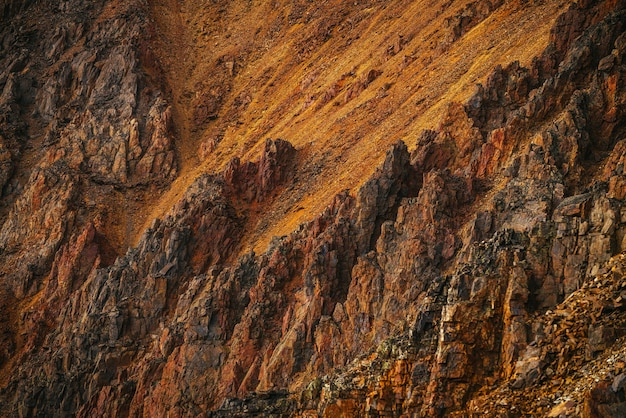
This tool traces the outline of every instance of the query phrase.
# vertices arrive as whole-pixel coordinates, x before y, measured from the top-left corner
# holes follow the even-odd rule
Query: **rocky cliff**
[[[375,416],[553,416],[618,417],[626,415],[626,123],[626,3],[619,1],[549,1],[377,2],[285,2],[75,1],[0,1],[0,346],[0,413],[4,416]]]

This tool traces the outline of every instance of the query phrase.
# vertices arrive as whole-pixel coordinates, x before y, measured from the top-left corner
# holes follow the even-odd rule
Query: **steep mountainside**
[[[268,1],[100,0],[96,1],[0,0],[0,416],[325,416],[626,416],[626,58],[626,1],[401,1]]]

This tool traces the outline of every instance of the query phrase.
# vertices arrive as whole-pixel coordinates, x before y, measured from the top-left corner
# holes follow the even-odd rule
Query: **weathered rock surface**
[[[0,240],[0,412],[7,416],[513,416],[622,416],[625,410],[626,320],[626,195],[624,109],[626,13],[621,2],[580,2],[558,19],[546,51],[525,68],[517,62],[496,68],[465,104],[451,103],[440,125],[390,147],[382,164],[356,192],[340,192],[321,214],[285,236],[275,238],[263,254],[243,251],[246,229],[280,193],[297,187],[302,153],[285,140],[267,139],[256,162],[234,157],[219,173],[199,175],[162,219],[157,219],[123,255],[113,241],[114,218],[106,203],[121,196],[130,200],[138,188],[153,193],[166,187],[177,175],[175,112],[161,83],[143,69],[157,65],[146,58],[141,33],[151,28],[142,2],[82,4],[72,1],[53,6],[45,2],[29,6],[34,14],[54,9],[61,19],[55,28],[36,27],[30,40],[5,29],[0,40],[12,46],[0,58],[0,185],[2,189]],[[468,2],[465,14],[449,21],[450,43],[463,36],[504,2]],[[226,84],[197,97],[188,116],[193,128],[210,122],[224,103]],[[26,2],[0,2],[3,18],[27,25]],[[382,73],[373,70],[346,92],[345,101],[361,92]],[[236,62],[224,56],[225,73],[234,73]],[[91,19],[73,20],[80,13]]]

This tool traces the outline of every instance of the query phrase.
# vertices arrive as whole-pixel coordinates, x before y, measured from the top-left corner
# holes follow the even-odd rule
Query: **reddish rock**
[[[286,236],[274,238],[265,253],[239,255],[250,214],[263,211],[298,174],[297,151],[285,140],[267,140],[258,162],[233,159],[221,173],[197,177],[161,221],[157,219],[124,254],[116,254],[107,237],[105,202],[135,186],[158,191],[176,176],[173,110],[155,81],[144,75],[140,55],[151,72],[159,68],[149,55],[136,49],[146,24],[139,2],[122,17],[93,3],[73,12],[87,14],[92,24],[82,27],[66,22],[41,33],[41,62],[13,53],[1,77],[0,176],[9,198],[0,232],[0,320],[0,362],[5,385],[0,391],[0,412],[8,416],[51,415],[210,416],[451,416],[558,415],[573,412],[591,416],[621,416],[624,405],[624,288],[626,220],[623,187],[624,145],[621,122],[625,14],[615,2],[580,2],[558,19],[547,50],[526,69],[518,63],[497,67],[466,104],[450,104],[440,125],[421,133],[412,152],[402,140],[392,145],[383,162],[357,191],[339,193],[319,215]],[[221,74],[211,74],[196,98],[186,97],[193,104],[196,129],[221,112],[232,77],[238,77],[239,57],[220,57]],[[41,124],[45,148],[29,178],[13,177],[26,135],[24,109]],[[472,2],[461,15],[449,17],[447,31],[456,41],[501,6],[501,2]],[[320,99],[319,107],[345,92],[345,100],[355,97],[382,74],[369,69],[357,78],[356,71],[345,73]],[[320,45],[340,33],[341,13],[318,20],[309,42]],[[49,68],[49,77],[37,87],[29,83],[27,72]],[[289,20],[304,23],[307,15],[294,4]],[[4,15],[19,13],[14,2],[1,9]],[[313,77],[300,85],[304,91],[314,83]],[[233,108],[245,108],[248,99],[242,98]],[[297,44],[297,51],[305,55],[308,45]]]

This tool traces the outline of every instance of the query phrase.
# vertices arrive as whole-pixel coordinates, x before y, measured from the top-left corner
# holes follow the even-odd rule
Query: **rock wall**
[[[518,63],[497,67],[465,104],[451,103],[440,125],[392,146],[377,171],[355,192],[340,193],[319,216],[285,236],[275,238],[265,253],[240,253],[246,229],[282,190],[296,187],[302,152],[281,139],[267,140],[257,162],[232,159],[220,173],[200,175],[163,219],[155,219],[136,244],[120,255],[110,239],[112,221],[105,203],[116,196],[132,197],[135,189],[159,190],[167,186],[177,174],[171,109],[162,85],[142,71],[141,34],[150,24],[139,3],[128,3],[124,20],[109,12],[114,3],[84,5],[65,2],[57,5],[61,23],[32,42],[6,31],[0,40],[11,45],[0,78],[0,161],[4,219],[0,231],[1,297],[0,360],[4,385],[0,390],[0,411],[7,416],[330,416],[488,416],[571,413],[586,416],[620,416],[624,411],[624,256],[626,241],[624,96],[626,12],[621,2],[580,2],[558,19],[545,52],[526,69]],[[484,7],[468,6],[468,17],[450,25],[459,37],[501,3],[488,2]],[[72,23],[78,12],[94,16],[88,25]],[[41,144],[33,142],[31,129],[40,129]],[[588,369],[593,369],[598,381],[584,380]],[[20,169],[32,163],[28,176]]]

